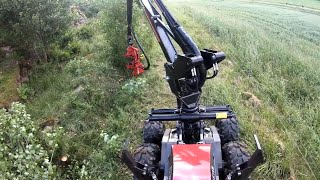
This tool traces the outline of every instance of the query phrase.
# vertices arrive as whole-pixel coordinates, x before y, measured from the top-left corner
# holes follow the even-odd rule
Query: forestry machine
[[[140,0],[140,4],[143,8],[147,18],[167,60],[164,66],[166,74],[165,80],[169,83],[170,88],[177,100],[177,107],[172,109],[151,109],[143,129],[143,144],[139,146],[133,156],[128,150],[128,145],[129,141],[126,142],[122,151],[122,161],[132,172],[135,180],[155,180],[159,179],[170,180],[217,180],[221,179],[232,180],[243,180],[248,179],[255,168],[264,162],[263,153],[260,144],[256,135],[254,137],[256,145],[256,149],[251,157],[247,151],[245,144],[239,142],[239,127],[237,119],[234,113],[229,105],[219,106],[201,106],[199,103],[201,93],[201,89],[207,80],[216,77],[219,71],[218,64],[224,60],[226,56],[224,52],[206,49],[200,50],[191,38],[173,16],[164,4],[162,0],[154,0],[153,4],[151,0]],[[138,76],[146,69],[140,60],[139,49],[145,54],[133,30],[132,22],[133,0],[127,0],[128,40],[129,46],[125,55],[133,60],[126,66],[133,71],[133,76]],[[175,128],[165,129],[163,122],[173,121],[176,122]],[[172,39],[180,47],[183,53],[179,54],[174,46]],[[208,126],[204,123],[207,121],[212,121],[214,125]],[[207,74],[210,69],[213,73],[209,78]],[[136,40],[139,48],[134,47],[134,40]],[[148,59],[148,68],[150,64]]]

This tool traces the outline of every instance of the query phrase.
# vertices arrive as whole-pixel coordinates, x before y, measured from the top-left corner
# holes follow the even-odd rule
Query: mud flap
[[[148,166],[135,161],[135,160],[133,156],[128,150],[129,139],[128,138],[124,144],[122,151],[121,160],[129,169],[133,174],[136,179],[137,177],[137,180],[157,180],[153,172],[154,167],[148,167]]]
[[[248,161],[238,166],[236,171],[231,172],[227,177],[226,179],[229,180],[248,180],[251,174],[254,170],[257,167],[261,164],[265,162],[262,149],[259,141],[257,135],[254,135],[256,145],[256,149],[255,151]]]

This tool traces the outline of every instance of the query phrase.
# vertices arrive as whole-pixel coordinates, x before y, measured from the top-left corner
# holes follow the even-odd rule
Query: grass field
[[[212,105],[231,104],[240,120],[242,140],[248,144],[250,151],[254,151],[253,134],[258,134],[266,156],[266,163],[256,170],[253,179],[319,179],[320,175],[318,168],[320,164],[320,70],[320,1],[312,0],[258,1],[166,0],[169,8],[201,48],[210,48],[224,51],[228,58],[222,63],[220,74],[214,80],[208,81],[203,90],[203,95],[201,100],[203,105]],[[163,77],[165,59],[146,21],[142,20],[136,28],[152,62],[151,70],[146,72],[143,76],[133,79],[113,62],[122,61],[125,50],[125,19],[112,20],[102,17],[84,26],[94,35],[90,38],[79,40],[81,47],[80,54],[70,62],[48,63],[34,68],[27,85],[29,92],[27,102],[28,111],[40,127],[49,122],[53,122],[54,126],[63,127],[65,135],[59,144],[59,149],[54,158],[57,162],[61,156],[67,156],[72,168],[61,167],[59,179],[131,179],[131,175],[120,162],[119,153],[122,141],[130,136],[133,147],[141,142],[141,128],[149,110],[153,108],[175,107],[175,99]],[[110,1],[106,10],[110,18],[119,16],[125,18],[124,12],[118,10],[119,1]],[[113,48],[111,44],[119,46]]]
[[[320,105],[320,73],[319,69],[320,61],[320,22],[319,1],[305,1],[304,5],[314,8],[312,12],[300,8],[302,1],[295,1],[290,5],[276,2],[246,1],[213,1],[205,0],[200,2],[195,0],[185,1],[169,1],[169,5],[187,30],[202,47],[216,48],[225,51],[228,56],[229,63],[225,63],[222,68],[222,72],[218,78],[208,83],[204,91],[203,103],[208,104],[212,103],[216,104],[227,103],[232,105],[235,109],[241,122],[243,139],[250,144],[251,134],[256,133],[258,134],[265,149],[267,162],[256,171],[255,179],[318,179],[320,175],[317,168],[320,164],[319,147],[320,115],[318,109]],[[262,105],[258,108],[244,103],[246,97],[242,96],[245,92],[249,92],[257,96],[261,101]]]

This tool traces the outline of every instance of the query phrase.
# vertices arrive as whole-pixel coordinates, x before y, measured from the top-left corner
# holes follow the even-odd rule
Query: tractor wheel
[[[226,144],[222,147],[222,151],[223,159],[224,160],[226,164],[226,169],[227,167],[228,171],[224,171],[227,173],[233,170],[236,170],[237,166],[249,160],[250,156],[246,149],[246,145],[237,141],[233,141],[235,142],[230,142]]]
[[[222,146],[227,143],[234,141],[238,141],[239,139],[239,126],[238,122],[236,118],[228,118],[230,119],[225,119],[219,120],[216,122],[216,126],[218,130],[219,136],[220,134],[221,144]]]
[[[149,121],[144,124],[143,133],[143,137],[144,143],[152,143],[156,144],[160,146],[161,145],[161,141],[164,134],[165,128],[164,124],[162,122],[154,121]]]
[[[149,166],[153,166],[153,167],[157,166],[160,160],[161,152],[160,154],[160,149],[158,145],[151,143],[144,143],[138,147],[134,155],[135,161],[136,161],[142,164],[146,164]],[[135,176],[133,179],[137,179]],[[154,172],[157,174],[158,174],[158,172]]]

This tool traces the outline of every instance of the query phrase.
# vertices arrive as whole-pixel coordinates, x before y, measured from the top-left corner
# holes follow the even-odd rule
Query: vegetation
[[[47,60],[50,47],[50,44],[56,40],[59,36],[67,28],[68,22],[68,11],[65,0],[45,1],[40,0],[18,1],[1,0],[0,14],[1,36],[4,37],[4,43],[15,48],[19,56],[22,56],[26,59],[31,58],[31,54],[38,60],[42,59]]]
[[[227,63],[223,64],[221,76],[208,83],[204,91],[203,102],[207,104],[231,104],[239,117],[242,129],[242,136],[249,145],[252,141],[252,133],[258,133],[266,153],[267,162],[257,170],[256,178],[263,177],[267,179],[317,179],[320,175],[317,169],[319,162],[319,136],[319,102],[320,74],[317,68],[319,64],[319,48],[318,43],[320,39],[318,24],[307,20],[313,15],[309,15],[304,19],[294,19],[283,16],[276,17],[277,8],[271,6],[241,3],[203,1],[201,5],[196,1],[190,0],[184,7],[182,13],[178,12],[177,4],[181,5],[181,0],[170,4],[173,11],[199,44],[203,47],[212,46],[225,51],[228,56]],[[300,15],[299,11],[290,10],[282,12],[288,16],[293,14]],[[252,95],[258,97],[258,102],[254,99]]]
[[[151,108],[175,107],[175,99],[162,77],[165,59],[139,6],[135,4],[135,29],[152,62],[151,70],[138,78],[131,78],[130,73],[124,68],[127,61],[124,57],[126,46],[126,6],[125,1],[114,0],[28,1],[19,4],[15,1],[0,0],[0,45],[11,45],[17,53],[18,57],[37,59],[42,62],[34,66],[30,74],[30,81],[20,86],[17,92],[8,89],[5,94],[19,93],[21,100],[25,105],[15,103],[6,111],[0,111],[0,178],[40,179],[131,179],[131,175],[120,162],[119,155],[123,141],[129,136],[133,147],[137,147],[141,140],[143,122]],[[237,113],[240,123],[242,140],[249,145],[251,151],[254,150],[252,134],[258,134],[266,155],[267,162],[254,173],[254,179],[317,179],[320,175],[317,169],[320,165],[319,146],[319,103],[320,97],[319,48],[320,36],[317,9],[320,5],[317,1],[309,0],[304,5],[313,9],[311,14],[301,10],[301,1],[286,1],[280,4],[275,0],[267,4],[254,1],[244,2],[233,1],[187,0],[167,1],[169,8],[201,48],[210,48],[225,51],[228,58],[222,65],[220,75],[207,83],[203,90],[202,105],[230,104]],[[88,19],[84,24],[72,27],[67,6],[78,6]],[[5,69],[7,61],[0,60],[0,82],[15,81],[12,71]],[[36,2],[41,4],[40,9],[32,8]],[[40,29],[44,34],[44,44],[39,35]],[[40,55],[26,57],[24,52],[34,54]],[[49,54],[46,62],[44,53]],[[13,12],[17,16],[8,16]],[[73,16],[73,21],[80,17]],[[51,10],[44,14],[46,8]]]
[[[151,78],[140,78],[131,80],[130,73],[124,73],[125,59],[123,55],[127,46],[125,41],[126,35],[125,20],[125,14],[119,13],[115,16],[110,11],[115,12],[120,11],[125,13],[126,3],[114,0],[105,2],[100,8],[104,7],[105,11],[99,13],[98,17],[89,20],[86,24],[79,27],[73,27],[65,33],[61,40],[53,45],[60,47],[70,47],[70,43],[78,44],[77,48],[79,51],[72,60],[65,59],[56,55],[52,61],[35,66],[30,76],[30,80],[21,91],[28,89],[26,101],[28,111],[39,126],[40,131],[48,126],[54,128],[63,127],[64,138],[58,140],[59,147],[53,156],[54,162],[57,166],[56,173],[59,178],[115,179],[128,177],[128,172],[124,174],[125,168],[120,164],[119,155],[122,144],[129,132],[135,133],[132,128],[140,130],[141,122],[152,105],[143,107],[144,101],[151,101],[145,97],[150,97],[151,92],[143,93],[142,90],[162,82],[155,73],[151,74]],[[135,28],[144,37],[148,36],[144,29],[147,25],[145,20],[141,20],[142,27]],[[110,18],[118,23],[118,35],[110,22]],[[140,135],[136,133],[134,142],[139,142]],[[117,36],[123,36],[124,42],[120,44]],[[142,43],[151,44],[149,39],[145,38]],[[68,157],[66,162],[62,161],[62,157]],[[114,60],[118,59],[121,63]]]
[[[17,68],[14,62],[9,59],[4,58],[6,57],[0,58],[0,102],[0,107],[9,107],[11,103],[11,102],[18,101],[19,99],[19,95],[17,91],[18,86],[16,83],[16,77],[18,76],[19,72],[18,66]]]
[[[1,121],[0,126],[0,158],[1,156],[0,165],[0,175],[1,179],[50,179],[54,177],[54,171],[55,167],[52,163],[52,157],[58,145],[55,140],[57,135],[55,132],[38,132],[35,125],[31,120],[30,115],[26,113],[24,105],[17,103],[13,103],[11,108],[8,113],[3,110],[0,111],[0,117]],[[42,141],[47,142],[45,147],[43,146]]]

